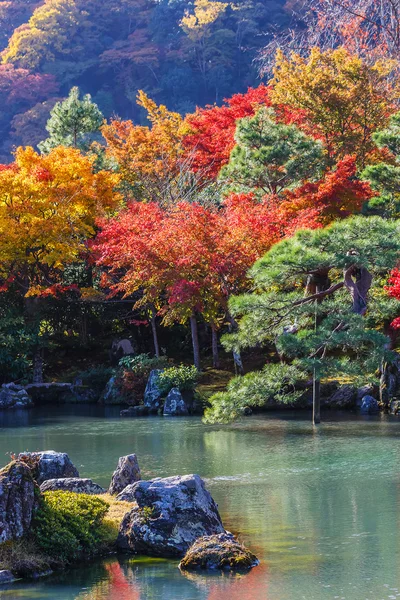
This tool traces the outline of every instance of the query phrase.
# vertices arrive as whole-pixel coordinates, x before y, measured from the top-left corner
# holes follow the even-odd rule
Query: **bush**
[[[101,366],[99,367],[95,367],[82,372],[79,372],[76,378],[81,380],[83,385],[91,389],[99,396],[106,386],[110,378],[115,374],[115,370],[110,367]]]
[[[103,521],[109,506],[104,500],[90,495],[61,491],[44,493],[39,507],[34,518],[31,531],[35,544],[46,556],[55,557],[65,563],[73,562],[82,556],[89,557],[98,554],[108,539],[108,533],[104,527]]]
[[[148,376],[153,369],[163,369],[170,364],[165,357],[159,358],[156,357],[150,358],[148,354],[143,354],[136,356],[126,356],[119,361],[119,367],[120,373],[117,379],[117,383],[122,395],[129,404],[139,404],[143,399]]]
[[[179,389],[182,392],[188,390],[193,390],[199,377],[199,371],[193,366],[187,366],[181,365],[177,367],[171,367],[165,370],[158,375],[159,388],[163,395],[168,394],[171,389],[175,387]]]

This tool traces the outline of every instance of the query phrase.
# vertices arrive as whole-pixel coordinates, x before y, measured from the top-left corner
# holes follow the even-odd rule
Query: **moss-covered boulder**
[[[179,566],[182,570],[216,570],[245,571],[250,569],[259,563],[258,558],[246,548],[230,533],[223,533],[216,535],[202,537],[195,541],[182,560]]]
[[[0,471],[0,543],[2,543],[20,538],[28,532],[31,524],[33,513],[37,503],[37,495],[38,489],[36,483],[34,482],[30,468],[25,464],[19,461],[13,461]]]

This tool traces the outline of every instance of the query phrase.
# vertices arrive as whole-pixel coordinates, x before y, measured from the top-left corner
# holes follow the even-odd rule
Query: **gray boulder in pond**
[[[327,400],[326,404],[333,408],[341,408],[354,406],[356,401],[357,394],[357,390],[351,386],[347,385],[339,387]]]
[[[18,455],[18,459],[28,463],[35,464],[35,479],[39,485],[49,479],[72,478],[79,478],[79,473],[67,454],[50,450],[51,451],[31,452],[22,453]]]
[[[161,405],[161,392],[159,388],[158,381],[158,376],[162,371],[162,369],[153,369],[150,373],[146,386],[144,396],[144,405],[148,408],[150,412],[157,412]]]
[[[40,492],[53,491],[67,491],[79,494],[87,494],[91,495],[104,494],[106,490],[91,480],[86,478],[62,478],[58,479],[50,479],[43,482],[40,487]]]
[[[172,388],[168,394],[164,404],[163,415],[166,416],[181,416],[188,415],[188,410],[185,402],[179,389],[177,388]]]
[[[134,406],[127,408],[129,409],[124,409],[120,411],[120,416],[123,417],[141,417],[146,416],[149,414],[149,410],[147,406],[140,405],[138,406]]]
[[[218,570],[241,571],[248,570],[259,564],[257,557],[241,544],[238,541],[231,533],[223,533],[215,535],[202,537],[195,541],[182,560],[179,566],[182,570]]]
[[[12,583],[14,580],[15,582],[15,577],[13,575],[11,571],[5,570],[0,570],[0,586],[1,584],[5,584]]]
[[[0,471],[0,543],[20,538],[27,533],[31,524],[33,511],[36,505],[36,501],[35,490],[37,487],[33,479],[30,468],[24,463],[17,461],[13,461]]]
[[[361,414],[375,414],[379,413],[379,407],[378,403],[376,399],[369,395],[367,395],[362,399],[362,403],[360,409]]]
[[[130,484],[132,484],[141,479],[141,474],[136,454],[131,454],[119,458],[117,467],[112,476],[112,479],[108,490],[111,495],[119,494],[121,492]]]
[[[202,536],[225,533],[216,504],[206,489],[203,480],[197,475],[187,475],[156,479],[149,481],[140,481],[128,487],[123,493],[130,489],[132,501],[136,501],[138,505],[125,515],[120,527],[117,545],[122,549],[129,550],[141,554],[163,557],[183,557],[195,540]],[[122,494],[116,498],[120,499]]]
[[[13,383],[3,384],[0,389],[0,409],[12,409],[29,408],[33,406],[33,402],[31,398],[23,387]]]

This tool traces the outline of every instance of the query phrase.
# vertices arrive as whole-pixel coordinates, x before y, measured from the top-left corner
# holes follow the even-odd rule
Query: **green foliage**
[[[230,299],[230,310],[239,321],[239,330],[223,339],[226,348],[235,350],[267,343],[275,345],[279,359],[285,364],[268,364],[262,372],[235,379],[228,386],[227,392],[214,395],[210,400],[212,406],[206,413],[207,421],[226,420],[239,416],[244,407],[265,405],[271,397],[278,401],[292,402],[297,397],[293,385],[297,379],[309,379],[314,372],[318,379],[350,376],[355,383],[375,382],[377,369],[384,358],[388,358],[387,339],[382,330],[389,307],[381,309],[376,291],[385,276],[397,263],[400,257],[399,224],[379,217],[353,217],[321,230],[299,232],[292,238],[275,245],[251,270],[254,292]],[[372,301],[368,300],[372,283]]]
[[[11,298],[8,296],[0,301],[0,381],[9,381],[27,379],[31,366],[31,353],[36,341],[36,337],[31,330],[26,324],[22,315],[17,313],[16,306],[11,306],[9,302]]]
[[[163,395],[167,395],[171,389],[175,387],[179,389],[181,392],[187,390],[193,390],[200,374],[195,366],[191,366],[179,365],[181,366],[167,368],[158,374],[158,380],[159,388]]]
[[[383,162],[367,166],[362,173],[362,178],[369,181],[373,189],[378,193],[377,197],[372,198],[368,203],[364,211],[368,214],[378,214],[386,218],[399,218],[400,214],[400,112],[391,117],[389,126],[387,129],[374,133],[373,138],[378,148],[390,150],[394,157],[394,164],[389,164]]]
[[[45,154],[49,153],[52,149],[60,145],[76,147],[83,151],[87,151],[94,138],[94,134],[98,133],[104,119],[103,115],[96,104],[92,102],[89,94],[85,95],[81,100],[79,96],[79,88],[73,87],[70,91],[68,98],[61,102],[57,102],[50,113],[50,118],[46,126],[49,136],[47,139],[38,144],[40,151]]]
[[[229,190],[237,192],[258,192],[262,195],[279,193],[283,190],[299,184],[305,179],[311,180],[316,179],[321,175],[324,162],[322,144],[301,132],[296,126],[276,123],[272,109],[261,108],[254,117],[248,117],[240,120],[237,126],[235,139],[237,143],[231,154],[229,164],[222,169],[220,176],[221,180]]]
[[[78,373],[76,378],[82,380],[82,384],[87,387],[93,390],[97,395],[101,393],[105,388],[110,378],[115,375],[115,371],[112,367],[98,366]]]
[[[148,375],[151,370],[158,369],[163,369],[169,364],[167,359],[164,357],[151,357],[147,354],[141,354],[136,356],[127,356],[122,358],[119,362],[119,367],[136,375]]]
[[[54,556],[66,564],[72,562],[83,556],[87,557],[95,555],[107,538],[107,531],[102,530],[103,520],[108,510],[109,505],[100,498],[84,494],[76,494],[71,492],[58,491],[44,493],[32,524],[31,533],[36,544],[43,553],[49,556]]]

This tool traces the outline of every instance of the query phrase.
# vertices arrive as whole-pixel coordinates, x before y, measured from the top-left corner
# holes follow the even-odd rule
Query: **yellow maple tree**
[[[146,110],[151,126],[142,126],[133,124],[130,120],[125,121],[115,119],[103,126],[102,133],[107,142],[107,152],[118,164],[123,179],[136,199],[142,200],[163,201],[167,195],[173,194],[174,182],[179,173],[181,166],[180,160],[183,154],[182,137],[182,128],[183,120],[180,114],[168,110],[164,105],[158,105],[142,91],[138,92],[138,104]]]
[[[104,171],[93,173],[92,159],[82,155],[79,150],[60,146],[51,151],[48,155],[40,155],[30,147],[17,149],[14,163],[0,169],[0,273],[3,278],[9,277],[11,273],[19,279],[26,292],[33,285],[39,285],[44,281],[48,284],[50,271],[63,269],[66,264],[76,262],[83,251],[87,250],[87,240],[95,234],[95,224],[97,217],[114,211],[122,199],[115,189],[119,181],[119,175]]]

